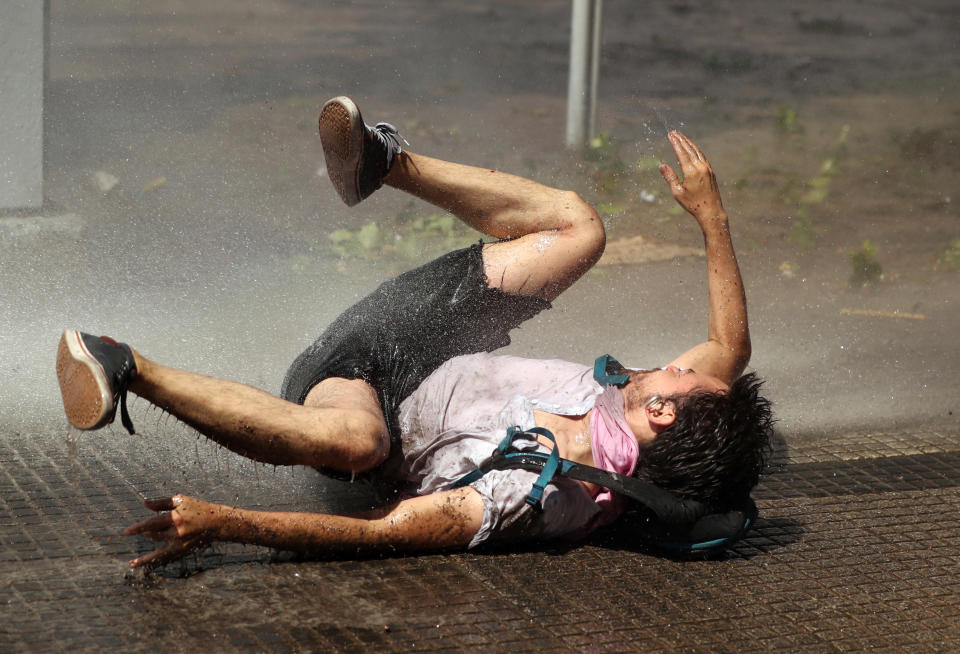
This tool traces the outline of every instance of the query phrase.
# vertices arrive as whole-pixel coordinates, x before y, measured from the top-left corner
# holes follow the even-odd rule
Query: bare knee
[[[301,438],[297,463],[345,472],[363,472],[376,467],[386,460],[390,452],[390,439],[386,424],[381,417],[363,409],[319,409],[312,418],[313,425]]]
[[[376,391],[367,382],[357,379],[328,378],[316,385],[309,393],[303,405],[315,410],[315,455],[311,464],[347,472],[358,472],[371,469],[384,462],[390,451],[390,437]]]
[[[348,412],[344,419],[346,423],[344,429],[346,437],[343,444],[343,465],[336,468],[348,472],[361,472],[369,470],[383,463],[387,458],[390,452],[390,441],[389,432],[382,417],[361,409]]]
[[[579,194],[573,191],[558,191],[558,199],[563,218],[563,231],[576,241],[581,258],[594,262],[599,259],[604,250],[606,241],[605,230],[602,220],[596,210],[583,199]]]

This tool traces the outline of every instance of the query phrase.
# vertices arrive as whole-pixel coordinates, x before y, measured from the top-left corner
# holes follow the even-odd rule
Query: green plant
[[[369,259],[382,256],[411,261],[420,260],[432,254],[463,247],[477,240],[477,236],[450,214],[436,213],[423,216],[414,215],[410,207],[398,212],[385,229],[376,222],[370,222],[355,230],[339,229],[329,234],[326,249],[340,259]]]
[[[398,228],[394,240],[393,247],[401,257],[410,260],[422,258],[425,252],[434,252],[438,253],[461,248],[479,240],[479,235],[450,214],[442,213],[434,213],[424,216],[419,216],[403,228]]]
[[[618,147],[608,133],[599,133],[589,141],[582,153],[583,160],[591,165],[590,174],[594,188],[598,194],[615,194],[619,192],[621,179],[628,171],[628,167],[620,156]]]
[[[876,257],[877,250],[868,238],[863,243],[860,249],[854,251],[849,254],[852,270],[849,280],[852,286],[861,287],[876,285],[883,277],[882,266]]]
[[[654,156],[644,156],[637,160],[635,167],[638,172],[645,173],[649,173],[659,171],[659,167],[661,163],[661,159]]]
[[[368,257],[383,246],[383,233],[379,226],[376,222],[370,222],[356,230],[338,229],[328,235],[330,251],[340,258],[347,258]]]
[[[836,158],[831,156],[822,161],[817,175],[809,180],[806,193],[803,194],[799,200],[799,205],[805,214],[810,207],[815,205],[822,204],[829,196],[833,178],[837,171]]]
[[[639,215],[649,214],[650,204],[660,204],[666,192],[659,168],[664,159],[651,154],[644,154],[627,164],[621,155],[620,145],[608,133],[599,133],[581,150],[579,175],[586,173],[590,187],[584,190],[584,194],[604,219],[614,218],[629,212]],[[683,212],[680,207],[675,206],[676,211]]]
[[[791,233],[791,240],[797,245],[803,247],[812,247],[816,245],[812,216],[813,211],[820,205],[824,203],[829,197],[834,179],[839,170],[838,161],[846,151],[845,145],[850,129],[848,125],[844,125],[832,150],[831,154],[822,161],[816,175],[807,182],[805,191],[800,197],[797,204],[796,218]]]
[[[600,132],[589,141],[583,153],[583,158],[588,161],[601,162],[607,161],[618,158],[618,150],[609,134],[604,132]]]

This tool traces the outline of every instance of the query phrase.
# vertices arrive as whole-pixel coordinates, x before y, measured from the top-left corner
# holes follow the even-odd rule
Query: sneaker
[[[388,123],[379,123],[372,127],[365,125],[357,105],[349,98],[341,96],[330,100],[324,106],[319,117],[319,131],[325,157],[328,175],[339,195],[348,206],[354,206],[381,187],[396,158],[402,151],[400,143],[401,138],[396,127]]]
[[[126,396],[128,385],[136,376],[137,371],[132,351],[126,344],[120,344],[106,337],[97,337],[74,330],[63,331],[58,347],[56,368],[65,411],[70,424],[80,429],[96,429],[114,421],[118,397],[120,401],[122,424],[132,435],[135,431],[126,408]]]

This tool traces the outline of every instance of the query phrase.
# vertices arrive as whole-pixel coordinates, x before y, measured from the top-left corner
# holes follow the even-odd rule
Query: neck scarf
[[[595,465],[605,470],[625,475],[632,475],[636,469],[639,458],[639,445],[635,436],[626,421],[623,394],[616,386],[605,386],[603,392],[597,399],[591,418],[591,446]],[[608,489],[604,489],[596,496],[595,501],[601,510],[597,526],[608,524],[621,514],[627,505],[624,498]]]

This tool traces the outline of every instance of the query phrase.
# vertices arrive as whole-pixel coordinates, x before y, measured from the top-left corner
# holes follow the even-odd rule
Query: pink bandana
[[[620,389],[614,386],[605,386],[603,392],[597,399],[591,418],[591,445],[594,462],[596,466],[605,470],[629,476],[635,471],[639,457],[639,445],[625,418],[624,399]],[[595,501],[602,511],[590,527],[599,527],[610,523],[622,513],[626,505],[625,498],[607,489],[603,489],[596,497]]]

